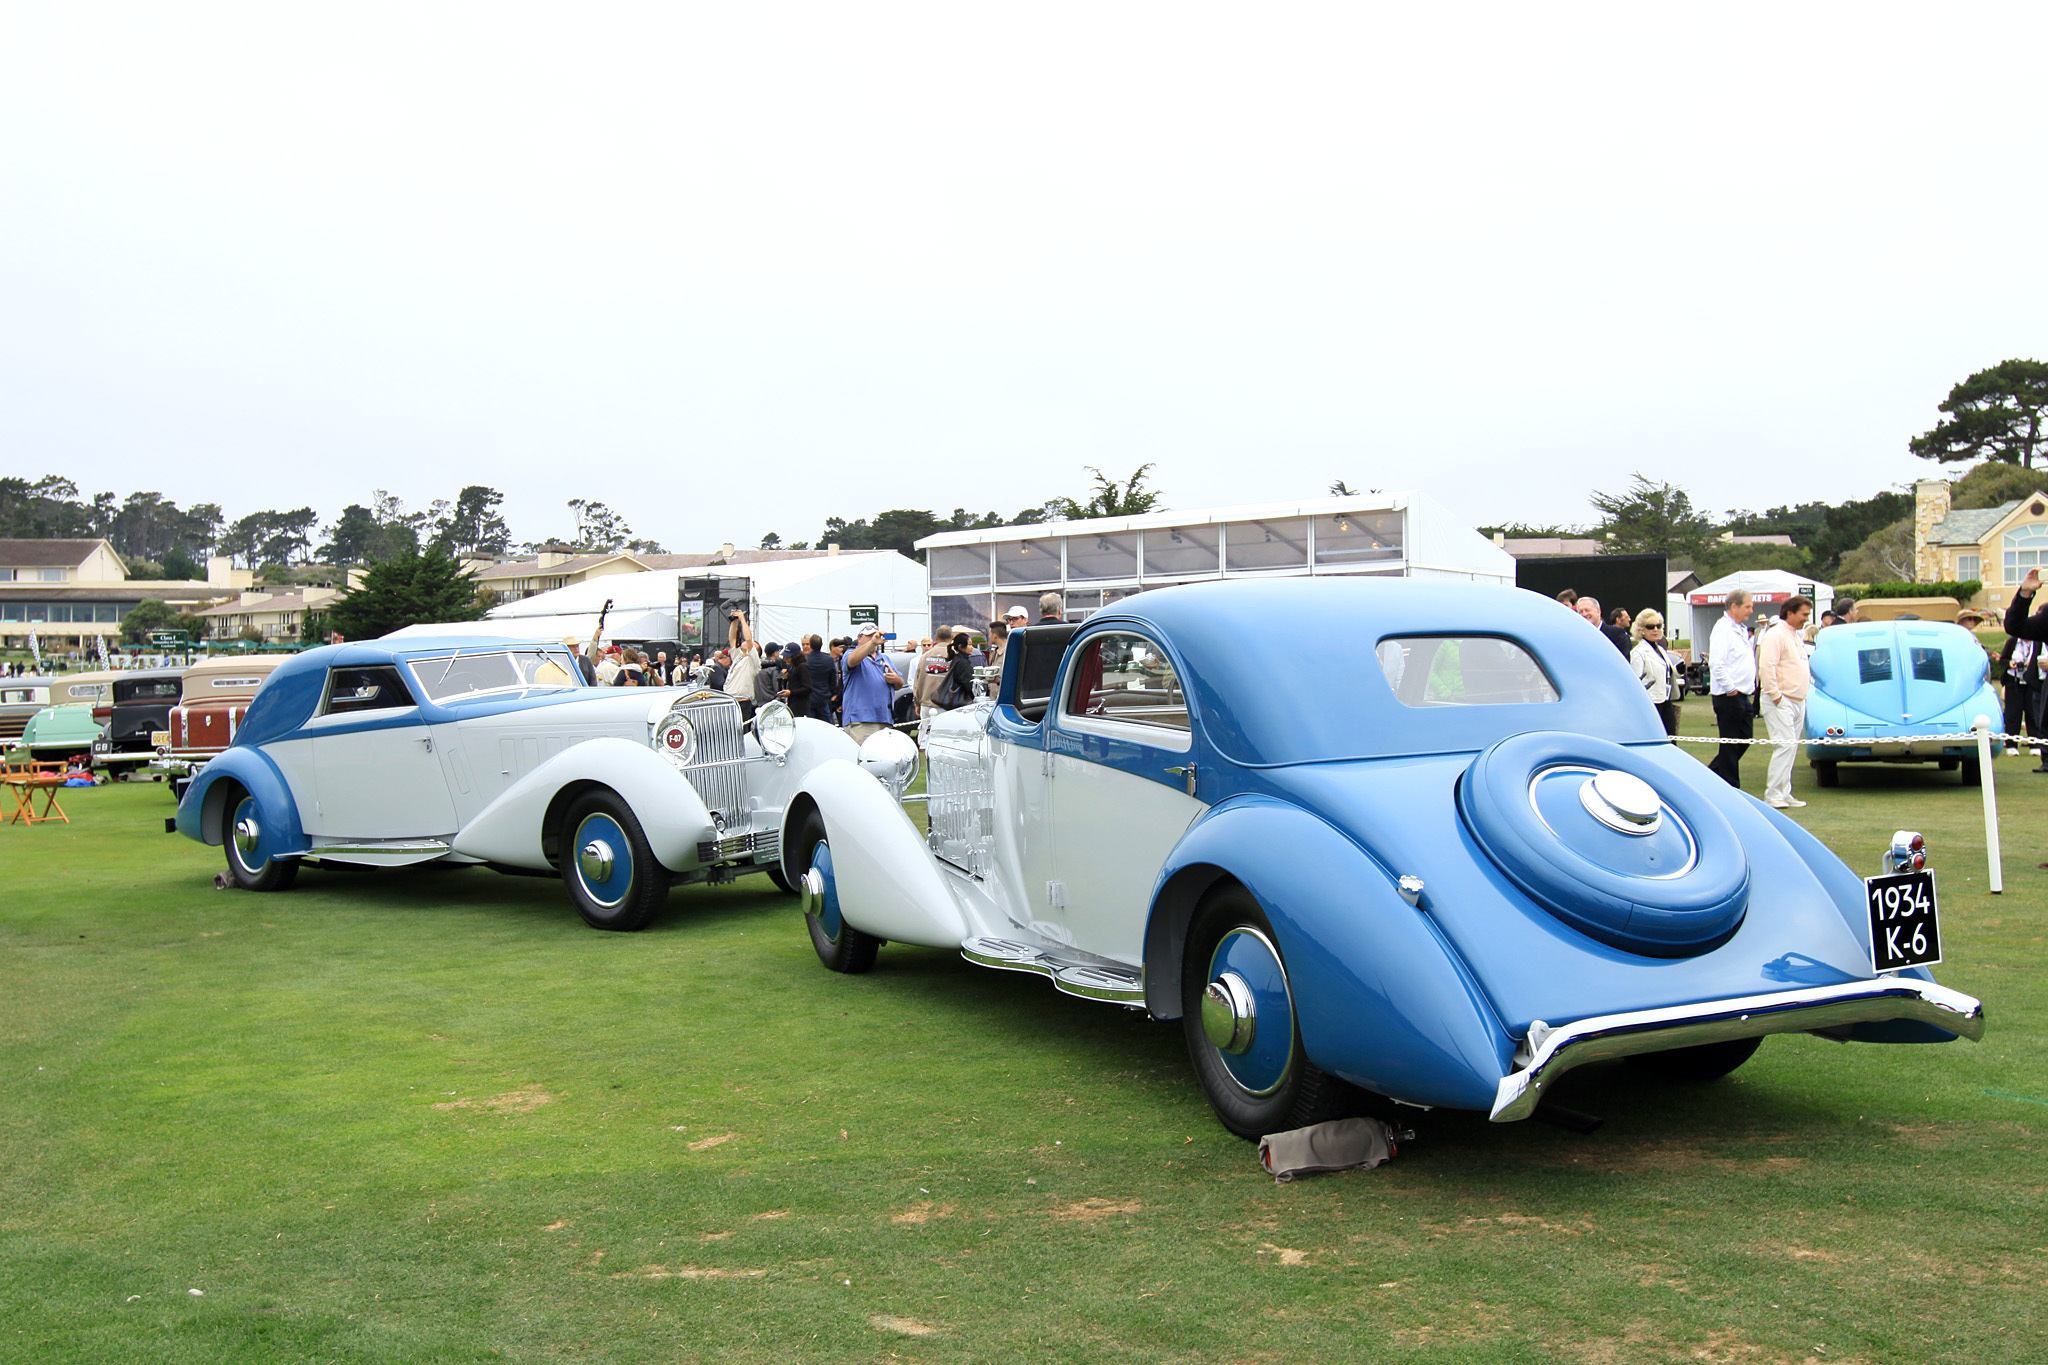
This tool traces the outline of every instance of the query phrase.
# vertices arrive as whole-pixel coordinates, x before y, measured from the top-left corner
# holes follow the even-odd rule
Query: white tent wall
[[[850,609],[856,605],[875,605],[883,631],[906,636],[929,632],[924,566],[890,550],[744,564],[614,575],[579,583],[493,608],[475,633],[558,639],[573,632],[587,639],[606,600],[613,604],[605,635],[616,640],[674,640],[678,591],[681,580],[707,577],[748,578],[755,607],[753,625],[756,639],[784,643],[815,633],[828,638],[852,633]],[[424,627],[411,630],[427,635],[448,628]],[[721,632],[715,623],[706,623],[712,640]]]
[[[1507,586],[1515,586],[1515,559],[1427,494],[1416,492],[1405,494],[1408,574],[1417,578],[1451,578]]]

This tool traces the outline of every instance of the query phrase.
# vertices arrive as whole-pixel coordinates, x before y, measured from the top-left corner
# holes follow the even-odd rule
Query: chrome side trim
[[[1144,997],[1143,983],[1139,972],[1114,965],[1062,961],[1031,945],[991,936],[968,939],[961,947],[962,957],[971,963],[1000,970],[1018,971],[1046,976],[1058,991],[1081,998],[1143,1007]]]
[[[435,857],[449,852],[451,845],[445,841],[430,839],[399,840],[391,841],[316,843],[306,850],[306,856],[393,855],[416,857]]]
[[[1978,1041],[1985,1027],[1982,1002],[1959,992],[1914,978],[1883,977],[1873,980],[1594,1017],[1552,1027],[1532,1025],[1526,1050],[1534,1045],[1526,1066],[1501,1078],[1490,1118],[1496,1122],[1518,1121],[1534,1112],[1546,1084],[1581,1064],[1629,1055],[1777,1033],[1809,1031],[1860,1022],[1905,1019],[1926,1023]]]

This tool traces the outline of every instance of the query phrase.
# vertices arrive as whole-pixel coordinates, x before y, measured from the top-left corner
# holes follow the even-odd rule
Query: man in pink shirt
[[[1765,801],[1780,809],[1806,806],[1805,802],[1791,797],[1791,772],[1803,734],[1804,710],[1810,687],[1810,670],[1801,633],[1813,606],[1807,598],[1795,595],[1786,602],[1777,621],[1764,633],[1758,648],[1758,675],[1768,736],[1773,745],[1767,772]]]

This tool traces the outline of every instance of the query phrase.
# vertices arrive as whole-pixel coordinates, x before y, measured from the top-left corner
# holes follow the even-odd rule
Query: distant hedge
[[[1867,584],[1837,584],[1834,590],[1836,597],[1860,600],[1867,598],[1934,597],[1951,597],[1965,604],[1983,588],[1981,580],[1966,580],[1925,583],[1895,582]]]

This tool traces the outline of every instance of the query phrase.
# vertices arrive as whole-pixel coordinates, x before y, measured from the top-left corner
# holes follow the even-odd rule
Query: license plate
[[[159,750],[168,748],[171,740],[171,731],[151,731],[151,747]]]
[[[1880,973],[1941,962],[1935,873],[1921,870],[1865,878],[1871,931],[1873,967]]]
[[[111,743],[107,740],[103,738],[94,740],[93,747],[93,752],[98,753],[107,753],[111,752]]]

